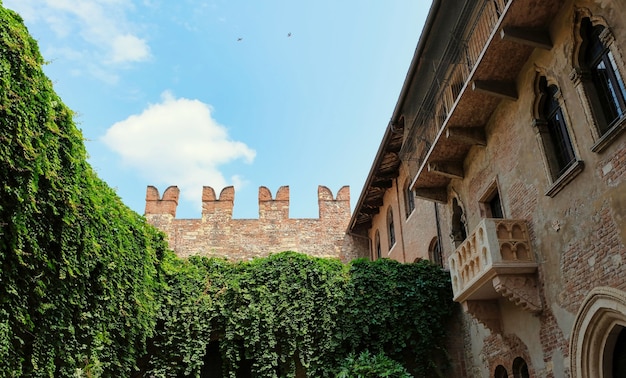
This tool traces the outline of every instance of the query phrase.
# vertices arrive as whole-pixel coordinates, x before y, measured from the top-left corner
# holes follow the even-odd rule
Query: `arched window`
[[[503,365],[498,365],[495,370],[494,374],[494,378],[508,378],[508,374],[506,370]]]
[[[452,238],[456,248],[467,238],[467,234],[465,221],[465,217],[463,213],[463,210],[459,204],[457,198],[454,198],[452,204],[452,225],[451,223]]]
[[[393,213],[391,206],[390,206],[387,213],[387,222],[389,249],[390,250],[395,244],[396,240],[394,224]]]
[[[514,359],[513,364],[513,374],[514,378],[528,378],[530,377],[527,364],[523,358],[519,357],[518,357]]]
[[[440,241],[439,241],[438,237],[434,237],[431,241],[430,245],[429,246],[429,256],[431,261],[435,264],[443,268],[443,259]]]
[[[408,218],[410,214],[414,211],[415,207],[415,196],[414,192],[410,189],[410,182],[407,180],[404,187],[405,204],[406,216]]]
[[[382,256],[381,244],[380,239],[380,234],[378,230],[376,230],[374,243],[375,253],[376,259],[380,259]]]
[[[603,24],[593,25],[589,17],[581,19],[580,30],[582,41],[579,58],[580,67],[589,75],[591,86],[589,93],[594,115],[596,119],[599,134],[602,135],[609,131],[616,122],[623,118],[626,112],[626,89],[613,54],[605,42],[609,31]]]
[[[536,109],[538,114],[535,123],[543,145],[543,148],[549,170],[553,181],[559,178],[570,166],[576,162],[574,151],[564,114],[558,99],[560,95],[558,87],[553,84],[549,84],[545,76],[539,76],[536,84],[537,100]]]

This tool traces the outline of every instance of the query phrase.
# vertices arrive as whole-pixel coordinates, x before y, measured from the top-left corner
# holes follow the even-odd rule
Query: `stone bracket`
[[[499,275],[493,278],[492,283],[496,291],[519,307],[528,312],[535,314],[542,312],[542,303],[536,277],[533,275]]]
[[[493,333],[501,333],[501,319],[500,308],[497,300],[468,300],[463,302],[463,306],[464,310]]]

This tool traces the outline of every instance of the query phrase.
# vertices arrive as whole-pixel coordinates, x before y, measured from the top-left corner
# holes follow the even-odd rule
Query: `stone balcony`
[[[537,263],[531,248],[526,223],[522,220],[500,219],[483,219],[465,241],[460,245],[449,259],[450,273],[455,301],[462,303],[465,310],[494,332],[500,330],[500,312],[499,299],[506,298],[525,311],[532,313],[541,313],[542,306],[537,283]]]

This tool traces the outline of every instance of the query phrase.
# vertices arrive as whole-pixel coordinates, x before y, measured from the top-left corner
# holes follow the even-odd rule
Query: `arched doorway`
[[[591,290],[581,306],[576,318],[570,342],[571,358],[571,367],[572,377],[589,378],[603,377],[608,378],[616,378],[626,376],[626,293],[620,290],[608,287],[599,287]]]

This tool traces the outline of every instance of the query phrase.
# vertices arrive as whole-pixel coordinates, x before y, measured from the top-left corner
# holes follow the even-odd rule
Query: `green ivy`
[[[339,369],[337,378],[380,378],[384,377],[391,378],[411,378],[411,376],[405,368],[399,363],[389,358],[383,352],[373,355],[367,350],[362,352],[357,356],[352,353],[345,359]]]
[[[67,377],[77,375],[128,376],[135,368],[137,360],[144,354],[147,341],[153,334],[160,290],[158,268],[166,247],[162,235],[124,205],[113,190],[98,178],[87,162],[82,135],[73,122],[72,113],[55,93],[52,84],[42,71],[43,62],[36,43],[29,35],[19,15],[2,7],[0,2],[0,187],[0,376]]]
[[[164,264],[167,281],[157,328],[158,337],[154,341],[150,372],[156,376],[198,376],[207,360],[206,352],[210,340],[219,341],[225,376],[235,377],[239,368],[245,363],[256,377],[292,377],[304,375],[311,377],[334,377],[337,368],[349,354],[369,350],[381,350],[395,360],[403,363],[417,376],[434,376],[445,359],[445,327],[452,310],[449,276],[438,267],[426,261],[410,264],[401,264],[392,260],[384,259],[372,262],[361,259],[345,266],[337,260],[316,258],[293,252],[284,252],[248,262],[230,263],[223,260],[194,257],[187,261],[173,259]]]

